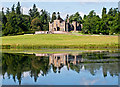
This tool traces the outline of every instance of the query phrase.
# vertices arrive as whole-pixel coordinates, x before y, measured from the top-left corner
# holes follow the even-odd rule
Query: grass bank
[[[95,49],[100,48],[118,48],[118,36],[91,36],[89,35],[85,36],[87,35],[79,36],[75,35],[59,34],[42,34],[40,35],[24,35],[12,36],[8,36],[0,37],[2,40],[2,46],[3,50],[5,48],[15,48],[20,49],[24,48],[29,49],[33,49],[50,48],[97,48]]]

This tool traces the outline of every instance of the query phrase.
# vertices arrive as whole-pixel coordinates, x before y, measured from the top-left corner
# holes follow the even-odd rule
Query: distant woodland
[[[49,22],[53,22],[53,20],[61,18],[60,13],[61,12],[53,12],[51,18],[50,13],[43,9],[39,12],[35,4],[34,4],[32,9],[29,9],[28,15],[23,14],[20,3],[19,1],[16,5],[14,3],[13,6],[11,8],[7,8],[7,9],[4,13],[4,7],[2,8],[2,12],[0,12],[0,27],[2,27],[2,36],[15,35],[27,34],[34,33],[36,31],[48,31],[49,27]],[[118,8],[110,8],[108,12],[107,13],[107,8],[103,7],[102,12],[102,17],[99,17],[94,10],[90,11],[88,15],[84,15],[83,19],[79,13],[80,12],[75,12],[77,13],[70,15],[68,14],[67,13],[65,21],[66,20],[69,18],[70,22],[75,21],[76,21],[81,24],[83,24],[83,27],[81,31],[80,32],[84,34],[100,34],[107,35],[120,34],[120,11],[119,13]]]

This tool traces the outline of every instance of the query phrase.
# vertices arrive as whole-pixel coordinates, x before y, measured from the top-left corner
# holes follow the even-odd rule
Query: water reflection
[[[28,73],[31,78],[34,78],[34,81],[37,82],[37,79],[41,76],[47,77],[45,76],[48,75],[52,72],[54,72],[54,76],[57,73],[61,73],[61,69],[65,67],[66,67],[67,71],[71,71],[71,70],[78,73],[82,72],[82,70],[85,70],[87,72],[86,75],[92,74],[90,75],[95,76],[98,71],[99,73],[101,69],[102,73],[103,78],[104,77],[108,77],[108,71],[111,77],[117,76],[117,78],[119,74],[118,69],[118,57],[119,59],[118,53],[102,52],[85,52],[83,53],[69,54],[65,53],[47,54],[32,54],[12,53],[3,53],[2,56],[2,68],[3,82],[7,80],[7,78],[9,79],[13,79],[15,84],[16,81],[18,81],[20,85],[23,78],[25,78],[25,73],[23,72],[30,72]],[[5,84],[7,83],[2,83]]]

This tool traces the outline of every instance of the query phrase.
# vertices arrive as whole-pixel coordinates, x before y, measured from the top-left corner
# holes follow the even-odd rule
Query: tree
[[[36,9],[36,5],[34,3],[33,7],[34,8],[29,10],[29,14],[31,17],[33,19],[39,16],[40,15],[37,8]]]
[[[102,19],[101,19],[99,32],[103,34],[109,34],[108,22],[108,18],[107,11],[105,7],[103,7],[102,12]]]
[[[52,17],[51,23],[52,22],[55,20],[56,20],[57,16],[56,18],[56,12],[53,12]]]
[[[76,13],[70,16],[69,19],[72,24],[73,21],[77,21],[78,23],[82,23],[82,18],[79,13],[80,12],[76,12]]]
[[[61,19],[60,14],[58,11],[57,14],[58,15],[57,19]]]
[[[33,30],[42,30],[42,25],[39,19],[38,18],[34,18],[31,22],[32,31]]]
[[[21,10],[20,12],[21,8],[20,3],[19,1],[17,4],[16,10],[16,14],[21,14]],[[14,5],[13,8],[14,10]]]
[[[12,8],[12,12],[15,12],[15,4],[13,4]]]
[[[82,32],[84,33],[91,34],[95,34],[100,32],[98,31],[100,27],[99,23],[100,25],[99,21],[100,23],[100,17],[97,15],[96,14],[94,11],[95,10],[93,10],[89,12],[88,16],[86,16],[83,23],[83,27]]]
[[[3,34],[6,36],[10,34],[13,34],[14,30],[11,24],[12,23],[7,22],[6,25],[5,29],[3,30]]]
[[[96,14],[94,10],[90,11],[88,16],[89,18],[92,17],[96,16]]]
[[[10,11],[9,10],[11,9],[7,8],[6,13],[6,15],[9,15]]]
[[[69,17],[69,15],[67,13],[66,19],[70,18]]]
[[[39,17],[43,27],[42,26],[43,29],[41,30],[47,31],[45,30],[49,30],[49,26],[50,18],[50,13],[49,13],[45,10],[42,9],[40,13],[41,13],[40,16],[41,17]]]
[[[103,7],[102,12],[102,17],[103,19],[106,15],[106,9],[107,8]]]
[[[86,15],[84,15],[83,19],[86,19]]]
[[[109,15],[108,15],[108,28],[109,28],[109,34],[113,34],[113,33],[119,33],[120,28],[119,28],[119,12],[118,12],[118,8],[114,8],[114,10],[112,10],[112,12],[109,12]],[[112,13],[112,15],[110,13]],[[110,10],[111,11],[111,10]]]
[[[67,22],[68,18],[69,20],[69,15],[67,14],[65,21]]]
[[[2,10],[2,30],[6,29],[5,28],[5,26],[7,22],[7,17],[5,15],[3,10],[5,9],[3,7]]]

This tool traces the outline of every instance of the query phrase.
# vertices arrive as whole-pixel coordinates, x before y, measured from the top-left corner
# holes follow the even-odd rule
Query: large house
[[[68,18],[67,21],[67,22],[62,19],[58,19],[54,20],[51,24],[49,21],[49,31],[53,32],[54,31],[67,31],[65,32],[74,31],[80,31],[82,27],[82,24],[77,23],[79,22],[74,21],[71,23],[70,23]]]

